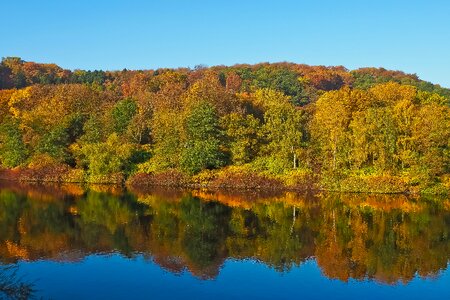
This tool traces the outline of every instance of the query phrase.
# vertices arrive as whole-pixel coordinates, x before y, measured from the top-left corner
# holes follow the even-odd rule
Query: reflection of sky
[[[407,284],[399,284],[394,286],[368,281],[351,280],[347,283],[326,278],[321,272],[315,261],[311,260],[287,273],[277,272],[263,264],[248,260],[241,261],[227,260],[218,276],[215,280],[200,280],[187,272],[177,275],[167,272],[156,264],[139,256],[131,260],[115,254],[106,256],[91,255],[81,262],[75,263],[61,263],[44,261],[26,262],[20,263],[20,273],[26,280],[35,282],[40,297],[58,299],[119,299],[136,298],[149,299],[160,298],[169,299],[173,298],[202,299],[364,299],[443,299],[450,294],[450,273],[448,269],[434,279],[422,279],[417,277]]]

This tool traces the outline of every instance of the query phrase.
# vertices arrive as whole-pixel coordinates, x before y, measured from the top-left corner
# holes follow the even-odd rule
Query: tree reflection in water
[[[18,267],[14,265],[0,265],[0,299],[19,299],[17,300],[25,299],[31,299],[35,291],[34,290],[34,285],[25,281],[17,275]]]
[[[410,281],[417,274],[422,277],[434,277],[447,267],[450,254],[450,203],[448,199],[429,199],[409,198],[404,195],[375,195],[341,194],[305,195],[289,193],[273,195],[231,194],[191,191],[158,190],[125,192],[107,187],[95,186],[85,190],[78,186],[39,186],[2,183],[0,190],[0,256],[3,263],[12,263],[22,260],[46,259],[60,261],[77,261],[92,253],[118,252],[127,257],[143,254],[173,273],[188,271],[200,278],[215,278],[226,259],[255,259],[281,272],[285,272],[309,259],[315,259],[325,276],[345,281],[352,279],[368,279],[390,284]]]

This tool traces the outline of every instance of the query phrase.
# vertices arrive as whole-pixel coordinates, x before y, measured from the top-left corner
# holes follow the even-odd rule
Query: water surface
[[[0,292],[0,298],[8,292],[10,296],[25,295],[56,299],[196,298],[203,299],[255,298],[259,299],[326,298],[347,298],[378,299],[382,298],[441,299],[450,296],[450,274],[448,267],[450,256],[450,203],[449,199],[407,197],[403,195],[321,194],[258,194],[231,192],[210,192],[157,189],[142,191],[125,191],[109,186],[82,187],[74,185],[28,185],[0,182]]]

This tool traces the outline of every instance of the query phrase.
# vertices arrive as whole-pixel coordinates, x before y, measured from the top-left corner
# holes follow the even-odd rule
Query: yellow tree
[[[337,91],[328,92],[322,95],[317,101],[315,105],[315,110],[309,127],[311,135],[312,142],[316,148],[317,154],[323,165],[327,169],[335,170],[344,166],[348,155],[348,140],[346,132],[352,115],[351,107],[352,101],[351,102],[352,93],[349,88],[344,88]]]

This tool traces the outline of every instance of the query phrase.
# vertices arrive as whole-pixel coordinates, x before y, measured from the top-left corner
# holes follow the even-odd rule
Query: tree
[[[117,134],[112,133],[105,142],[81,145],[79,156],[84,157],[84,161],[86,162],[88,169],[91,175],[107,175],[125,171],[128,171],[130,166],[130,160],[133,155],[134,149],[133,145],[121,142]]]
[[[388,170],[395,171],[396,165],[395,156],[397,152],[397,142],[398,130],[395,123],[390,109],[380,108],[372,108],[363,112],[355,113],[354,117],[349,126],[352,131],[350,138],[352,142],[352,149],[349,158],[354,160],[356,168],[360,168],[364,166],[372,166],[379,170],[384,171]]]
[[[181,156],[181,166],[186,173],[194,174],[204,169],[209,169],[221,167],[226,163],[225,155],[222,151],[222,134],[219,128],[218,118],[212,105],[206,102],[202,102],[192,107],[185,121],[186,139],[185,147],[182,151]]]
[[[315,111],[310,125],[310,129],[312,141],[316,149],[318,157],[325,168],[335,170],[344,166],[347,160],[348,148],[348,141],[346,132],[351,116],[351,112],[346,104],[345,100],[351,97],[351,92],[347,89],[342,89],[338,91],[327,92],[317,100],[315,107]]]
[[[68,152],[69,140],[69,136],[67,131],[64,126],[58,126],[46,134],[42,136],[35,150],[39,153],[44,153],[48,154],[52,157],[62,162],[68,162],[70,158],[70,154]]]
[[[151,130],[151,136],[153,143],[152,153],[153,155],[144,170],[147,172],[159,171],[179,167],[180,163],[180,157],[182,150],[183,121],[182,115],[178,112],[168,111],[162,111],[154,114],[152,119]]]
[[[411,126],[414,150],[418,154],[418,158],[415,162],[415,168],[419,170],[421,174],[429,176],[433,179],[437,176],[447,174],[450,170],[450,110],[448,106],[443,106],[433,103],[431,104],[422,106],[414,117]]]
[[[8,116],[0,125],[0,164],[5,167],[10,168],[15,167],[21,164],[26,160],[28,153],[27,149],[22,139],[22,134],[19,128],[19,123],[14,119]]]
[[[272,171],[279,173],[297,167],[297,152],[301,146],[302,138],[303,122],[302,111],[296,109],[291,102],[291,98],[280,92],[268,89],[258,90],[255,94],[255,101],[263,106],[264,111],[264,123],[259,134],[264,143],[261,147],[261,155],[269,159]]]
[[[192,106],[199,105],[203,102],[207,102],[215,109],[218,116],[222,116],[235,111],[239,109],[239,104],[234,94],[223,86],[220,82],[218,75],[214,72],[207,72],[204,77],[193,84],[186,93],[184,99],[184,107],[189,109]]]
[[[245,115],[236,113],[232,113],[225,116],[221,119],[221,125],[224,129],[226,136],[227,136],[230,149],[232,163],[238,165],[250,162],[257,154],[259,147],[258,131],[260,126],[260,121],[251,114]]]
[[[137,105],[135,101],[131,99],[125,99],[118,102],[114,107],[112,111],[112,115],[113,127],[115,132],[120,134],[124,132],[127,128],[130,122],[134,116],[137,112]]]

